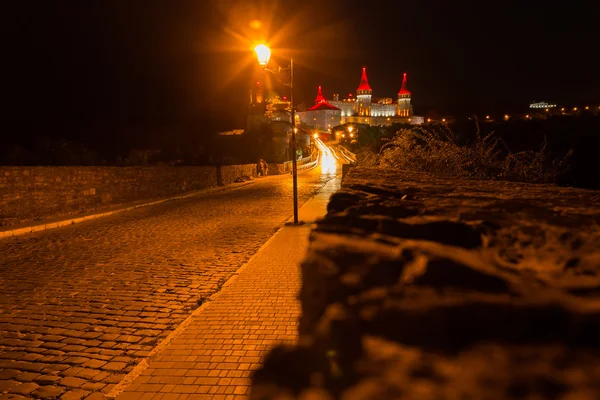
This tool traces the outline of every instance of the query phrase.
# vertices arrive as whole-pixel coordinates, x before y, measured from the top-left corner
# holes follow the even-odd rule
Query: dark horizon
[[[354,93],[360,79],[360,69],[366,65],[374,97],[395,97],[401,83],[401,74],[406,71],[416,114],[423,114],[430,110],[495,113],[527,107],[534,100],[569,105],[600,104],[599,62],[595,55],[599,7],[590,3],[533,5],[507,1],[491,4],[469,1],[455,2],[431,1],[400,6],[396,1],[293,1],[179,1],[167,4],[157,0],[114,2],[79,2],[67,0],[35,4],[12,2],[5,13],[3,47],[8,55],[2,69],[5,102],[2,119],[9,125],[56,126],[81,124],[115,126],[192,126],[197,123],[211,130],[243,128],[246,101],[253,63],[249,43],[262,37],[275,41],[274,59],[293,55],[296,61],[296,102],[310,105],[320,84],[329,99],[333,93]],[[263,25],[258,29],[248,29],[250,21],[259,19]]]

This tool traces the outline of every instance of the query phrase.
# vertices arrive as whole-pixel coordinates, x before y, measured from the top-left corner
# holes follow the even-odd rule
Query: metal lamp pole
[[[297,166],[296,151],[297,147],[296,138],[296,126],[295,119],[294,98],[293,79],[294,81],[293,66],[293,59],[290,59],[290,83],[286,85],[290,86],[290,101],[292,124],[292,136],[291,140],[292,162],[293,197],[294,224],[298,224],[298,205],[297,170]],[[276,72],[266,68],[271,55],[271,50],[264,44],[259,44],[254,49],[258,58],[258,62],[262,66],[264,70],[268,71],[274,74],[279,81],[285,85],[285,81],[283,83]],[[278,71],[282,71],[280,67]]]
[[[292,147],[292,173],[293,195],[294,224],[298,224],[298,198],[297,175],[297,162],[296,151],[297,147],[296,138],[296,125],[295,118],[294,97],[293,80],[294,82],[293,63],[293,59],[290,59],[290,101],[292,124]]]

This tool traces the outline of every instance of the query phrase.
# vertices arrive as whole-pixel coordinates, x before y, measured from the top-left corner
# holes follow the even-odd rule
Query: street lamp
[[[292,136],[291,140],[292,160],[292,174],[293,196],[293,202],[294,224],[298,224],[298,198],[297,175],[297,162],[296,151],[297,147],[296,140],[296,127],[294,103],[293,78],[293,59],[290,59],[290,63],[289,67],[290,71],[290,79],[289,83],[282,82],[276,72],[267,68],[268,63],[271,55],[271,51],[269,47],[264,44],[259,44],[254,48],[258,61],[265,71],[272,72],[279,81],[290,88],[290,102],[292,125]],[[278,72],[281,72],[281,67],[279,67]]]
[[[271,51],[268,46],[267,46],[263,44],[258,44],[254,49],[255,52],[257,56],[258,61],[261,66],[266,67],[270,59],[271,53]]]

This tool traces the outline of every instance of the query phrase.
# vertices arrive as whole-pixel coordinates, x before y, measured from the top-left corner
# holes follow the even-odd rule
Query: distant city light
[[[587,106],[586,105],[585,110],[589,110],[589,106]]]
[[[561,108],[561,112],[562,110],[564,113],[565,109],[566,108]]]
[[[530,108],[552,108],[557,106],[554,104],[549,104],[545,102],[535,102],[530,104]]]
[[[527,115],[525,116],[527,120],[528,119],[530,118],[530,115]]]
[[[427,122],[431,122],[431,118],[429,118],[428,117]]]
[[[505,120],[507,120],[511,117],[507,114],[505,114],[504,117]]]
[[[490,119],[490,116],[488,115],[487,114],[485,118],[487,119]]]
[[[544,110],[547,112],[549,112],[549,109],[547,108]]]
[[[573,111],[577,111],[578,109],[579,108],[575,107],[574,106]]]
[[[442,122],[446,122],[446,119],[444,118],[443,117]]]

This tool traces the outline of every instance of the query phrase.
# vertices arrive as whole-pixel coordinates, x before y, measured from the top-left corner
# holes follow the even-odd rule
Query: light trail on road
[[[335,174],[337,170],[337,158],[333,149],[326,145],[318,138],[316,138],[315,141],[320,150],[320,160],[321,170],[322,174]]]

